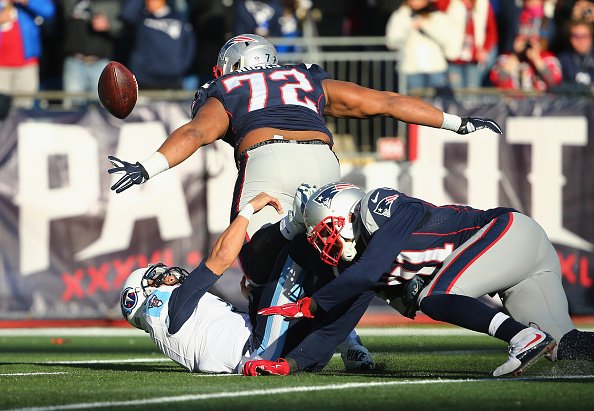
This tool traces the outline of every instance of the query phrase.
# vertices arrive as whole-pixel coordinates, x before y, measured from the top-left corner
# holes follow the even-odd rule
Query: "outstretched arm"
[[[226,134],[229,124],[228,115],[219,100],[210,97],[197,113],[195,117],[188,122],[172,132],[155,153],[143,161],[139,161],[134,164],[122,160],[113,156],[108,157],[113,166],[107,173],[125,173],[110,189],[119,193],[136,184],[141,184],[160,173],[183,162],[202,146],[209,144]]]
[[[500,127],[494,120],[472,117],[461,118],[455,115],[448,114],[419,98],[404,95],[388,91],[381,91],[360,86],[354,83],[328,79],[323,82],[326,99],[325,114],[335,117],[360,118],[367,118],[377,116],[386,116],[408,123],[446,129],[462,134],[466,134],[483,128],[487,128],[497,133],[503,133]]]

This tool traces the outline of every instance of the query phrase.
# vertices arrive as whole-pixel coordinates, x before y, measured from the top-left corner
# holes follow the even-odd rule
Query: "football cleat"
[[[540,358],[545,355],[551,353],[556,345],[556,341],[549,335],[542,331],[530,327],[521,331],[514,337],[510,343],[508,360],[493,372],[493,377],[513,376],[515,377],[520,375]]]
[[[375,366],[371,353],[367,349],[367,348],[359,344],[354,344],[347,347],[341,348],[340,353],[345,366],[345,370],[348,372],[357,372],[373,370]]]

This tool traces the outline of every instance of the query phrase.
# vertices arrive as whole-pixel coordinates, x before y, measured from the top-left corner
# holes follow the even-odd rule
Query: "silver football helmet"
[[[243,67],[265,64],[276,64],[278,60],[276,48],[266,38],[253,34],[243,34],[234,37],[227,41],[220,51],[218,57],[217,64],[213,69],[213,74],[215,78],[219,77],[237,70]]]
[[[332,266],[336,266],[340,258],[346,261],[352,261],[356,255],[356,244],[351,217],[352,212],[357,203],[364,197],[365,193],[362,189],[350,183],[338,182],[325,185],[319,189],[309,198],[304,210],[304,219],[306,227],[308,240],[320,253],[322,261]]]
[[[146,323],[144,317],[144,311],[143,307],[146,300],[155,289],[164,284],[171,285],[183,282],[188,275],[187,271],[178,267],[168,267],[163,264],[159,263],[150,265],[148,267],[140,268],[134,271],[129,275],[124,284],[120,296],[120,306],[122,314],[131,325],[142,330],[146,331]],[[165,280],[169,276],[175,277],[166,284]]]

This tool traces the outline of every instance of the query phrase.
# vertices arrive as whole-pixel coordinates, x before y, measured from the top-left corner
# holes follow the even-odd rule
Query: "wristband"
[[[140,163],[145,169],[150,179],[160,173],[169,169],[169,164],[166,158],[163,154],[159,152],[155,152],[147,159]]]
[[[254,208],[251,203],[248,203],[242,208],[238,214],[238,216],[241,216],[245,218],[249,221],[251,217],[254,213]]]
[[[457,132],[461,126],[462,120],[459,116],[450,114],[443,112],[443,120],[442,122],[441,129],[445,129]]]

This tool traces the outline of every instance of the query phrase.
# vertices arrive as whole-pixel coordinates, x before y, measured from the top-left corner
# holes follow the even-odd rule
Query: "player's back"
[[[325,99],[322,81],[331,76],[317,65],[298,64],[282,66],[272,65],[253,67],[246,67],[205,84],[197,94],[193,104],[192,112],[193,116],[209,97],[217,98],[228,113],[230,125],[225,141],[237,148],[243,139],[250,131],[265,128],[293,131],[320,131],[331,138],[331,134],[326,126],[324,117]]]
[[[178,331],[173,334],[169,332],[169,300],[177,286],[161,286],[147,298],[145,315],[148,331],[155,343],[163,353],[173,360],[191,371],[198,372],[235,372],[238,365],[244,353],[246,342],[252,333],[248,315],[236,312],[230,304],[209,293],[205,293],[194,308],[191,314]]]

